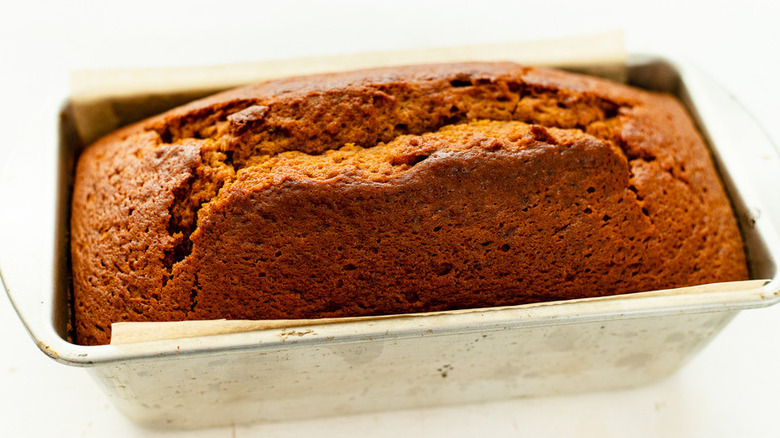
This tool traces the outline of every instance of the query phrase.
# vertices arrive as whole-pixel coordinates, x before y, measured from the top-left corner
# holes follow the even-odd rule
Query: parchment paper
[[[122,322],[113,324],[111,344],[116,345],[139,342],[245,332],[259,330],[279,329],[338,323],[344,323],[385,319],[416,318],[434,315],[495,312],[510,309],[518,309],[554,305],[555,301],[523,305],[447,311],[410,314],[341,318],[306,319],[296,320],[221,320],[164,322]],[[567,303],[634,299],[669,296],[758,290],[770,280],[749,280],[745,281],[718,283],[696,286],[600,297],[566,300]]]

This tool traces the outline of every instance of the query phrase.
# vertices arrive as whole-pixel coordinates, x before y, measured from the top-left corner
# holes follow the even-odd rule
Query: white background
[[[292,2],[173,2],[136,0],[131,2],[13,2],[0,5],[0,165],[11,149],[24,149],[24,127],[41,102],[66,89],[68,70],[86,68],[192,65],[237,62],[313,55],[537,39],[623,29],[628,51],[683,55],[719,81],[760,120],[776,144],[780,142],[780,80],[780,2],[764,1],[540,1],[488,2],[360,1]],[[706,349],[676,375],[650,386],[624,391],[315,420],[300,422],[231,427],[193,432],[163,432],[139,428],[124,418],[83,370],[54,363],[37,350],[4,295],[0,293],[0,436],[65,436],[69,437],[192,436],[214,437],[249,436],[499,436],[538,435],[597,437],[650,436],[679,437],[741,437],[780,436],[780,306],[743,312]],[[17,164],[35,170],[35,156]],[[11,210],[0,205],[0,219]],[[52,129],[53,124],[32,129]]]

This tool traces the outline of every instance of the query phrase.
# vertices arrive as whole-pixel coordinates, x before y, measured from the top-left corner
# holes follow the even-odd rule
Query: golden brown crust
[[[79,160],[73,201],[72,246],[77,340],[84,344],[107,343],[112,322],[223,318],[302,318],[411,312],[516,304],[744,279],[747,275],[742,244],[731,209],[704,145],[687,114],[674,99],[585,76],[503,63],[471,63],[390,68],[273,81],[230,91],[198,101],[114,133],[91,146]]]

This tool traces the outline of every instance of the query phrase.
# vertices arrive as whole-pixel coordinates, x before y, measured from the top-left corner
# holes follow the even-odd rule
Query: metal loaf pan
[[[676,94],[689,109],[708,141],[735,208],[746,243],[752,279],[772,279],[760,289],[666,296],[621,296],[608,299],[546,303],[503,310],[335,324],[118,345],[87,347],[68,343],[69,308],[68,304],[69,276],[67,237],[68,209],[74,156],[80,147],[68,101],[63,107],[58,134],[43,138],[42,160],[49,160],[53,176],[40,190],[27,235],[12,257],[3,257],[3,279],[14,306],[41,350],[59,362],[87,368],[121,411],[133,420],[147,425],[190,428],[269,420],[279,420],[500,399],[630,387],[650,382],[671,374],[689,360],[741,310],[775,304],[780,298],[780,282],[777,278],[779,206],[774,204],[780,185],[780,162],[777,151],[754,120],[723,90],[686,62],[643,56],[630,57],[626,79],[633,86]],[[134,106],[140,117],[159,111],[159,100]],[[161,96],[162,101],[172,102],[182,96]]]

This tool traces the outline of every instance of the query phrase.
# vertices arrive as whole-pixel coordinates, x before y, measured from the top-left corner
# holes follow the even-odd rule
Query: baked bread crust
[[[387,314],[507,305],[614,294],[746,279],[747,271],[741,238],[730,206],[703,141],[682,106],[671,97],[553,69],[525,67],[507,63],[465,63],[388,68],[278,80],[224,92],[117,131],[90,146],[78,160],[73,198],[71,239],[76,337],[79,344],[109,343],[111,322],[199,319],[287,319]]]

